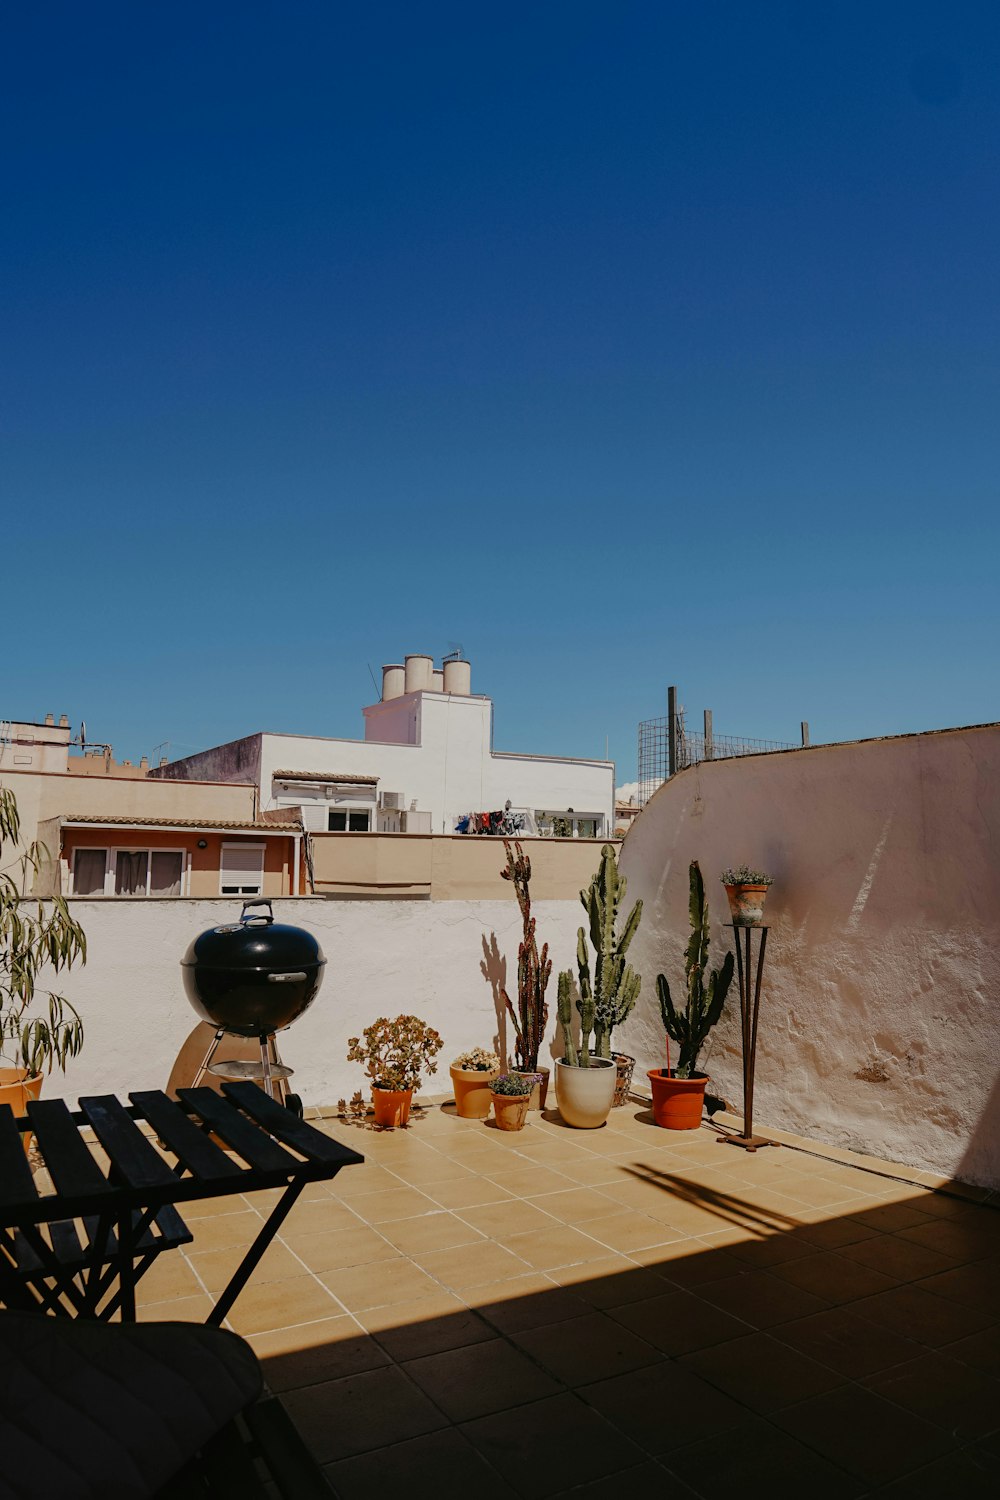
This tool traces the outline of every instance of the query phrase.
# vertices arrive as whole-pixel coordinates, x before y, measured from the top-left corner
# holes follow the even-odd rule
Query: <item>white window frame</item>
[[[180,847],[151,846],[145,845],[123,846],[80,845],[73,849],[70,870],[70,894],[75,896],[75,861],[78,852],[104,852],[106,856],[103,896],[118,899],[129,899],[118,896],[115,887],[117,857],[119,853],[145,853],[147,857],[147,870],[146,889],[142,896],[150,898],[151,862],[153,854],[176,854],[181,862],[180,896],[189,895],[190,885],[190,858],[187,850]],[[154,899],[175,899],[166,897],[157,897]]]
[[[592,835],[581,835],[579,828],[580,822],[594,822],[596,831],[593,837],[598,838],[604,837],[604,815],[596,812],[543,809],[536,809],[535,814],[536,826],[540,836],[555,838],[573,838],[588,837]],[[551,826],[556,819],[572,823],[572,833],[565,835],[556,834]],[[549,821],[550,827],[543,829],[543,821]]]
[[[266,871],[266,843],[231,840],[222,843],[220,851],[220,883],[219,894],[232,898],[262,896]],[[241,886],[237,891],[227,890],[223,887],[226,885],[224,866],[226,849],[238,850],[242,853],[251,852],[259,853],[261,857],[260,882],[258,890],[252,891],[247,887]]]
[[[347,805],[331,802],[326,804],[326,810],[327,832],[372,832],[372,815],[374,810],[372,804],[360,805]],[[330,816],[335,813],[343,813],[349,823],[352,815],[365,815],[367,819],[367,827],[363,830],[351,830],[349,827],[343,830],[332,830],[329,825]]]

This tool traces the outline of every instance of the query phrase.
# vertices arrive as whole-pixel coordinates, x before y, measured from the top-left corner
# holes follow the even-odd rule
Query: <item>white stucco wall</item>
[[[773,873],[756,1079],[755,1128],[770,1126],[1000,1188],[1000,725],[705,764],[682,773],[658,791],[624,840],[620,865],[629,878],[629,899],[644,898],[644,916],[630,956],[643,975],[643,991],[635,1014],[619,1040],[648,1067],[662,1065],[662,1034],[654,977],[661,969],[676,988],[682,987],[690,859],[698,858],[712,899],[714,964],[732,938],[720,870],[747,860]],[[742,1101],[735,985],[706,1062],[716,1088],[739,1109]]]
[[[520,914],[514,901],[378,901],[303,899],[275,902],[275,918],[308,928],[319,939],[328,961],[323,985],[311,1009],[278,1040],[283,1059],[295,1069],[294,1086],[308,1104],[331,1104],[363,1084],[361,1069],[345,1061],[347,1039],[379,1016],[415,1013],[442,1033],[445,1045],[435,1082],[448,1089],[447,1065],[453,1055],[472,1046],[492,1046],[498,1030],[491,982],[481,971],[493,934],[511,995],[516,994],[517,948],[521,930]],[[85,1049],[65,1075],[55,1074],[45,1083],[45,1094],[75,1100],[79,1095],[165,1086],[176,1056],[197,1020],[184,994],[179,964],[191,939],[206,928],[234,918],[233,901],[165,900],[71,901],[72,912],[87,932],[89,955],[87,966],[60,977],[62,990],[80,1010],[86,1025]],[[555,969],[549,987],[550,1037],[555,1037],[556,970],[572,963],[582,911],[577,900],[534,902],[540,942],[549,941]]]

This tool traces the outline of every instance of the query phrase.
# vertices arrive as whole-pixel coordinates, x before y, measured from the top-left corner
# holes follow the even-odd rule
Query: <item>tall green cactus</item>
[[[515,1057],[518,1070],[531,1072],[537,1068],[538,1054],[544,1038],[548,1017],[545,993],[552,967],[546,943],[539,954],[535,934],[535,919],[531,914],[530,891],[531,864],[519,841],[511,842],[505,839],[504,844],[508,865],[499,873],[513,884],[523,920],[523,933],[518,952],[518,1008],[516,1012],[505,989],[501,987],[500,994],[512,1021],[516,1035]]]
[[[614,1027],[623,1023],[633,1009],[640,991],[641,978],[626,961],[625,955],[638,927],[642,910],[642,900],[635,902],[621,932],[617,932],[619,914],[625,900],[627,880],[619,871],[613,846],[606,844],[602,847],[601,862],[588,888],[580,893],[581,902],[589,917],[590,939],[595,951],[594,980],[592,987],[585,929],[579,928],[577,960],[582,1004],[588,996],[592,998],[594,1014],[595,1055],[608,1060],[611,1056],[611,1038]]]
[[[710,921],[701,872],[697,861],[692,861],[689,870],[690,889],[689,904],[691,935],[686,950],[685,962],[686,1008],[680,1012],[673,1004],[668,983],[663,973],[657,976],[657,986],[663,1022],[667,1035],[679,1044],[680,1049],[674,1074],[685,1079],[695,1073],[699,1053],[709,1033],[720,1018],[733,976],[734,964],[733,953],[727,952],[720,971],[713,969],[706,975],[710,937]]]
[[[581,998],[577,1003],[581,1027],[580,1044],[578,1048],[573,1035],[572,970],[559,972],[557,992],[557,1015],[563,1031],[564,1043],[564,1060],[569,1066],[589,1068],[591,1059],[590,1038],[595,1026],[595,1001],[588,982],[585,989],[581,983]]]

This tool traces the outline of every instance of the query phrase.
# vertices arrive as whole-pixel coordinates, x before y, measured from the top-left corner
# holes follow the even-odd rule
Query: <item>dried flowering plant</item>
[[[415,1016],[402,1014],[394,1019],[380,1018],[364,1030],[361,1036],[348,1039],[347,1061],[362,1063],[374,1088],[391,1091],[415,1090],[418,1086],[422,1072],[433,1074],[438,1066],[435,1060],[443,1045],[443,1040],[438,1032]]]
[[[524,1073],[502,1074],[492,1081],[491,1088],[493,1093],[505,1096],[513,1096],[517,1097],[530,1094],[533,1088],[540,1080],[541,1075]]]
[[[737,868],[729,867],[720,876],[721,883],[727,886],[741,886],[741,885],[770,887],[773,883],[773,877],[761,871],[756,870],[744,863]]]
[[[459,1070],[486,1072],[494,1073],[499,1071],[500,1063],[497,1054],[482,1048],[477,1047],[459,1054],[453,1061],[451,1066]]]

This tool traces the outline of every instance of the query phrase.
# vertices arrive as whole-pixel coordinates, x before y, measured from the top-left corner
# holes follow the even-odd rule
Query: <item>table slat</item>
[[[240,1175],[241,1169],[190,1118],[177,1104],[161,1091],[136,1091],[129,1094],[130,1100],[156,1131],[158,1136],[195,1178],[206,1181],[213,1181]]]
[[[277,1102],[253,1082],[223,1083],[223,1093],[273,1135],[311,1160],[324,1163],[345,1165],[363,1161],[363,1157],[356,1152],[322,1133]]]
[[[68,1108],[61,1099],[30,1101],[27,1106],[27,1114],[39,1148],[58,1194],[73,1198],[114,1193],[113,1185],[108,1182],[81,1136]]]
[[[114,1095],[81,1097],[79,1104],[117,1172],[129,1187],[144,1189],[171,1186],[176,1182],[176,1174],[142,1133],[119,1100]]]
[[[11,1107],[6,1104],[0,1106],[0,1206],[15,1208],[27,1203],[34,1203],[38,1197],[25,1151],[24,1138],[18,1127]]]
[[[255,1169],[263,1171],[294,1171],[303,1164],[213,1090],[207,1087],[178,1089],[178,1097]]]

